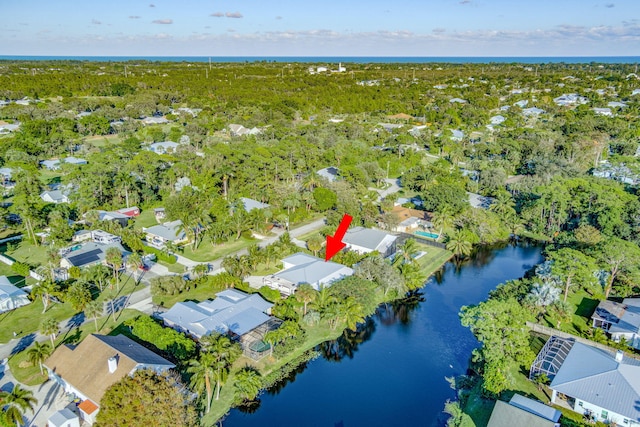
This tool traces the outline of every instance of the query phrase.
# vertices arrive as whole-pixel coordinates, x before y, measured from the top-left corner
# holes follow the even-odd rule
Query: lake
[[[426,284],[420,297],[381,306],[357,333],[345,334],[338,340],[323,344],[319,349],[323,356],[300,367],[288,382],[262,394],[259,405],[251,414],[234,409],[222,423],[224,427],[256,426],[300,427],[315,426],[345,427],[370,426],[443,426],[448,416],[442,412],[446,399],[455,399],[455,394],[444,377],[465,374],[472,350],[479,344],[469,330],[461,326],[458,315],[461,306],[476,304],[486,299],[488,292],[507,280],[519,278],[533,266],[541,261],[541,248],[536,246],[516,246],[506,245],[498,248],[478,250],[472,259],[460,266],[449,263]]]

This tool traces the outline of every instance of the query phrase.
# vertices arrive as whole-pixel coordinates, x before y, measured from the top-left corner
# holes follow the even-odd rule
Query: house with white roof
[[[270,205],[253,199],[242,197],[240,199],[241,203],[242,202],[244,210],[247,212],[250,212],[255,209],[264,209],[270,207]]]
[[[459,98],[453,98],[448,101],[451,103],[458,103],[463,104],[467,103],[467,100],[466,100]]]
[[[517,106],[521,108],[525,108],[528,104],[529,101],[527,100],[520,100],[513,104],[515,106]]]
[[[259,128],[255,127],[249,129],[241,125],[237,124],[230,124],[228,127],[230,132],[232,136],[237,136],[256,135],[260,134],[262,132]]]
[[[299,285],[306,283],[317,290],[324,286],[329,286],[334,282],[343,278],[353,275],[354,271],[350,268],[338,263],[323,260],[313,256],[299,252],[282,260],[283,266],[283,270],[263,278],[263,284],[279,291],[284,295],[290,295],[294,293]]]
[[[606,300],[600,302],[591,317],[593,327],[602,329],[609,334],[614,341],[619,342],[623,337],[629,345],[640,350],[640,298],[625,298],[622,303]]]
[[[321,169],[316,172],[319,176],[325,179],[330,182],[334,182],[338,180],[339,170],[335,167],[331,166],[326,168]]]
[[[535,400],[533,400],[518,394],[514,394],[509,402],[498,400],[495,405],[488,423],[487,427],[559,427],[558,421],[562,415],[560,411]]]
[[[40,197],[44,202],[57,204],[64,203],[69,203],[69,199],[67,194],[60,190],[48,190],[50,191],[45,191],[40,194]]]
[[[273,304],[266,301],[258,294],[249,294],[233,289],[227,289],[216,294],[216,299],[196,303],[189,301],[176,303],[171,309],[161,315],[165,325],[186,333],[198,339],[213,333],[222,334],[230,334],[234,337],[240,337],[257,328],[271,319],[270,315]]]
[[[98,243],[92,241],[79,245],[75,245],[69,248],[63,249],[61,252],[62,257],[60,261],[60,267],[68,269],[74,267],[82,268],[106,262],[107,253],[110,248],[116,248],[122,255],[124,265],[126,257],[131,253],[124,249],[122,245],[118,242],[114,242],[106,244]]]
[[[450,136],[450,139],[456,141],[462,141],[462,140],[464,137],[464,132],[460,130],[457,130],[451,129],[452,136]]]
[[[593,112],[598,115],[609,116],[609,117],[613,116],[613,114],[610,108],[599,108],[597,107],[592,109]]]
[[[532,108],[527,108],[522,110],[523,115],[528,116],[535,116],[546,113],[546,111],[542,109],[535,107],[530,107]]]
[[[626,108],[628,105],[626,103],[617,101],[612,101],[607,104],[607,106],[613,108]]]
[[[152,116],[154,117],[146,117],[141,120],[141,122],[145,125],[149,125],[164,124],[169,123],[169,121],[166,117],[162,116],[158,117]]]
[[[380,230],[370,229],[362,227],[353,227],[346,232],[343,241],[348,249],[357,252],[361,254],[365,254],[377,251],[384,257],[388,257],[396,252],[396,244],[397,236],[392,235]]]
[[[148,146],[148,150],[158,154],[174,153],[179,145],[178,143],[170,141],[166,141],[164,142],[157,142],[153,143]]]
[[[609,351],[591,346],[569,339],[552,336],[538,354],[530,370],[531,380],[544,373],[551,382],[549,386],[552,391],[551,403],[555,403],[560,399],[574,411],[593,421],[600,421],[606,424],[616,424],[620,426],[640,426],[640,360],[626,356],[622,351]]]
[[[143,227],[143,230],[146,234],[145,239],[153,246],[161,248],[165,246],[169,242],[176,244],[184,243],[188,240],[182,224],[182,220],[177,220],[156,225],[146,228]]]
[[[11,283],[6,276],[0,276],[0,314],[28,304],[31,302],[28,298],[28,294]]]
[[[588,102],[587,98],[579,95],[575,93],[569,94],[564,94],[556,98],[554,98],[554,102],[559,106],[566,106],[579,105],[584,104]]]

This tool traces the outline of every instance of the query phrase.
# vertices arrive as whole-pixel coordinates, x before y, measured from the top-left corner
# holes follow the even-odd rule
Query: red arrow
[[[349,214],[344,214],[344,215],[334,235],[335,236],[326,235],[326,252],[325,261],[329,260],[336,254],[346,246],[346,244],[342,242],[342,240],[353,218]]]

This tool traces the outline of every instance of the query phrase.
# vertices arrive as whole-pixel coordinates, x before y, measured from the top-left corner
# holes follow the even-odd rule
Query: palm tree
[[[5,407],[4,411],[7,419],[11,422],[15,422],[18,427],[24,425],[23,414],[28,410],[33,411],[34,407],[37,403],[37,399],[33,395],[31,391],[27,390],[16,384],[10,392],[6,391],[0,391],[0,405]]]
[[[236,394],[244,400],[254,400],[258,394],[262,386],[262,381],[259,372],[253,368],[249,367],[243,368],[236,374],[235,379]]]
[[[59,330],[59,326],[57,321],[53,318],[47,318],[42,320],[39,330],[42,334],[50,337],[51,341],[51,347],[55,347],[54,340]]]
[[[133,271],[134,279],[137,275],[136,282],[140,282],[141,274],[137,272],[139,272],[139,268],[143,265],[142,257],[138,253],[134,252],[127,257],[126,263],[129,268]]]
[[[40,373],[44,375],[42,362],[48,358],[51,355],[52,351],[51,345],[50,347],[48,343],[40,343],[36,341],[31,349],[27,353],[29,361],[33,364],[38,364],[40,369]]]
[[[295,298],[304,304],[303,309],[303,316],[307,314],[307,308],[308,304],[314,302],[318,294],[318,292],[313,288],[309,284],[303,283],[297,289],[295,293]]]
[[[325,239],[323,239],[321,235],[317,234],[315,234],[308,239],[307,244],[308,249],[312,251],[315,257],[317,254],[322,248]]]
[[[432,223],[439,228],[438,236],[442,235],[442,231],[446,228],[450,227],[453,220],[453,213],[451,209],[447,205],[443,205],[438,212],[434,212],[432,219]]]
[[[57,290],[57,284],[50,280],[43,280],[37,285],[33,287],[32,294],[36,297],[41,297],[43,304],[43,308],[42,315],[46,312],[53,295]]]
[[[494,201],[491,205],[489,209],[503,217],[504,217],[510,214],[515,213],[514,207],[515,203],[513,199],[510,194],[506,191],[502,191],[498,193]]]
[[[204,389],[206,392],[206,412],[209,413],[212,399],[211,379],[215,371],[214,367],[215,359],[214,355],[207,353],[201,353],[199,360],[191,360],[187,372],[191,374],[191,386],[200,394]]]
[[[342,316],[346,324],[348,329],[355,331],[358,323],[362,323],[365,319],[364,312],[362,305],[356,301],[353,297],[349,297],[339,306],[342,312]]]
[[[275,329],[277,330],[272,330],[266,333],[264,336],[263,340],[270,345],[270,356],[274,355],[273,354],[273,349],[276,343],[278,343],[281,339],[281,335],[280,329]]]
[[[394,261],[394,264],[404,264],[416,262],[412,256],[417,250],[417,244],[415,239],[410,238],[405,241],[403,245],[399,248],[401,252],[398,255]]]
[[[197,264],[197,265],[193,267],[192,271],[196,278],[200,278],[204,276],[209,270],[209,266],[208,265],[203,263],[204,264]]]
[[[103,315],[104,310],[103,303],[99,301],[95,300],[85,306],[84,311],[86,316],[93,319],[95,324],[96,332],[98,331],[98,326],[97,319]]]
[[[89,282],[92,282],[99,287],[100,291],[102,292],[104,288],[104,280],[108,277],[110,273],[108,268],[103,264],[95,264],[84,270],[83,271],[84,275],[84,279]]]
[[[336,302],[335,296],[331,295],[327,287],[321,287],[319,292],[317,294],[315,299],[312,304],[312,305],[318,312],[322,314],[329,306]]]
[[[108,265],[112,268],[115,280],[116,280],[117,290],[119,290],[119,276],[118,272],[122,265],[122,254],[119,249],[115,247],[107,248],[105,259]]]
[[[448,237],[446,245],[446,249],[454,253],[454,255],[461,258],[466,256],[470,254],[473,247],[472,243],[469,238],[468,232],[462,229],[460,229],[455,231]]]

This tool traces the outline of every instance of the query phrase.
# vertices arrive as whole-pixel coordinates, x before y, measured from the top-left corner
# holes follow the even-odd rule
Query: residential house
[[[75,414],[72,410],[67,407],[52,414],[47,421],[47,427],[80,427],[80,423],[79,416]]]
[[[0,276],[0,314],[20,307],[28,304],[31,302],[28,298],[28,294],[11,283],[6,276]]]
[[[0,184],[4,187],[11,187],[15,186],[15,183],[13,179],[13,169],[11,168],[4,167],[0,168]]]
[[[67,195],[63,191],[59,190],[48,190],[50,191],[45,191],[40,194],[40,197],[44,202],[57,204],[64,203],[69,203],[69,199]]]
[[[232,136],[237,136],[256,135],[261,133],[262,132],[259,128],[255,127],[249,129],[241,125],[237,124],[230,124],[228,127],[230,132]]]
[[[121,244],[116,242],[112,243],[104,244],[93,242],[88,242],[82,245],[76,245],[61,251],[62,259],[61,257],[60,266],[67,269],[74,267],[82,268],[101,263],[106,263],[106,256],[108,249],[114,247],[119,250],[123,257],[123,265],[127,256],[129,255],[129,252],[125,250]]]
[[[92,240],[92,232],[89,230],[79,230],[74,233],[72,237],[72,241],[75,242],[81,242],[89,240]]]
[[[493,125],[498,125],[504,122],[506,119],[504,116],[500,115],[495,115],[497,116],[492,116],[490,119],[490,123]]]
[[[488,423],[487,427],[559,427],[559,420],[561,416],[561,412],[541,402],[530,399],[518,394],[514,394],[509,402],[498,400],[495,405]]]
[[[587,103],[588,99],[575,93],[565,94],[553,99],[557,106],[568,106],[579,105]]]
[[[263,284],[279,291],[285,295],[290,295],[294,293],[299,285],[306,283],[318,291],[323,286],[329,286],[334,282],[343,278],[353,275],[353,269],[337,263],[323,260],[319,258],[299,252],[282,260],[283,264],[283,270],[263,278]]]
[[[89,424],[93,424],[100,407],[100,401],[108,388],[126,376],[131,374],[140,369],[150,369],[158,373],[163,373],[175,367],[175,365],[137,343],[124,335],[111,336],[91,334],[76,346],[63,345],[57,348],[49,358],[43,364],[48,370],[49,378],[57,383],[67,392],[82,400],[78,407],[82,419]]]
[[[622,303],[606,300],[600,302],[591,317],[593,327],[602,329],[609,334],[614,341],[619,342],[623,337],[629,345],[640,350],[640,298],[625,298]]]
[[[0,134],[8,134],[12,132],[17,131],[20,127],[21,124],[19,122],[15,123],[8,123],[4,121],[0,121]]]
[[[88,164],[87,160],[70,156],[63,159],[65,163],[77,165],[81,165]]]
[[[528,116],[538,116],[538,115],[546,113],[546,111],[542,109],[535,107],[530,107],[532,108],[527,108],[522,110],[523,115]]]
[[[612,101],[607,104],[607,106],[613,108],[621,108],[619,109],[626,108],[628,105],[626,103],[617,101]]]
[[[395,206],[391,212],[391,213],[397,217],[399,222],[397,226],[392,231],[408,233],[415,231],[422,226],[430,226],[430,216],[427,212],[414,209],[406,208],[402,206]]]
[[[242,197],[240,199],[241,203],[242,202],[244,210],[247,212],[250,212],[255,209],[264,209],[270,207],[270,205],[253,199]]]
[[[608,108],[593,108],[592,111],[596,114],[611,117],[613,116],[613,114],[610,108],[606,107]]]
[[[164,206],[160,208],[154,208],[154,215],[157,222],[160,222],[161,220],[166,218],[166,214]]]
[[[631,96],[639,95],[640,93],[640,89],[635,89],[631,92]]]
[[[50,159],[48,160],[44,160],[40,161],[40,165],[49,170],[59,170],[60,168],[61,161],[58,159]]]
[[[521,100],[517,102],[512,105],[517,106],[521,108],[525,108],[528,104],[528,100]]]
[[[626,356],[622,351],[609,351],[594,347],[569,339],[552,336],[547,342],[537,356],[530,370],[530,379],[544,373],[551,382],[549,386],[552,391],[551,403],[557,403],[562,400],[562,406],[568,406],[574,411],[584,416],[589,420],[624,426],[640,426],[640,360]]]
[[[106,244],[115,243],[121,243],[121,237],[112,234],[101,230],[92,230],[90,233],[92,241],[96,243]]]
[[[316,172],[319,176],[325,179],[330,182],[334,182],[338,180],[339,172],[339,170],[335,167],[331,166],[326,168],[321,169]]]
[[[464,132],[460,130],[455,130],[451,129],[452,136],[450,136],[450,138],[451,140],[459,142],[463,140],[464,136]]]
[[[361,254],[365,254],[377,251],[384,257],[388,257],[396,252],[396,244],[397,236],[392,235],[380,230],[370,229],[358,226],[348,230],[344,236],[343,241],[346,245],[347,249],[357,252]]]
[[[145,238],[150,245],[161,248],[165,246],[169,242],[176,244],[182,243],[187,241],[186,233],[183,228],[182,221],[180,220],[173,221],[164,223],[147,228],[143,228],[143,232],[147,233]]]
[[[127,227],[130,217],[121,213],[113,211],[109,211],[97,210],[99,221],[115,221],[119,223],[123,227]]]
[[[451,103],[456,103],[465,104],[469,101],[459,98],[453,98],[448,101]]]
[[[140,209],[136,206],[132,206],[134,207],[128,207],[119,209],[114,212],[116,212],[124,215],[130,218],[136,217],[140,215]]]
[[[161,154],[172,153],[176,151],[179,144],[175,142],[169,141],[163,142],[157,142],[153,143],[148,146],[148,150],[149,150],[157,154]]]
[[[494,201],[495,199],[491,197],[483,196],[479,194],[467,192],[469,203],[473,208],[488,209]]]
[[[142,124],[147,125],[151,125],[164,124],[169,123],[169,121],[166,117],[162,116],[158,117],[155,116],[151,117],[146,117],[141,120]]]

